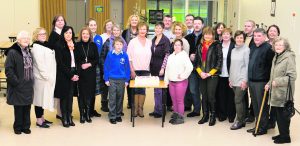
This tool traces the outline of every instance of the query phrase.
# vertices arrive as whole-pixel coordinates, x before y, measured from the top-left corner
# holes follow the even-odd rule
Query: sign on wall
[[[95,6],[95,9],[96,13],[100,13],[104,12],[104,10],[103,6]]]

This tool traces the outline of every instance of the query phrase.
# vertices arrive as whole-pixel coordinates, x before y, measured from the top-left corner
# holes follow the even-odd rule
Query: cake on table
[[[159,83],[160,81],[158,76],[136,76],[135,79],[134,85],[137,86],[159,86]]]

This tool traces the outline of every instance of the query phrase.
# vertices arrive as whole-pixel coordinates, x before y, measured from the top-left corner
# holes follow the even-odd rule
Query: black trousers
[[[276,115],[276,120],[278,127],[280,136],[284,138],[289,138],[290,136],[290,129],[289,131],[291,119],[285,115],[284,116],[283,107],[272,107],[273,110],[274,108],[275,117]]]
[[[30,123],[31,125],[30,117],[30,113],[31,105],[24,105],[20,106],[16,105],[14,107],[14,112],[15,120],[13,126],[13,127],[15,131],[19,131],[27,129],[30,129]]]
[[[132,99],[132,94],[133,96],[132,92],[134,92],[131,90],[133,89],[128,86],[127,87],[127,95],[128,103],[129,107],[131,107]]]
[[[60,105],[61,111],[63,118],[66,118],[71,116],[72,114],[73,97],[74,94],[75,82],[71,81],[71,83],[70,90],[65,92],[69,92],[67,97],[62,97],[60,100]]]
[[[220,77],[219,80],[217,88],[216,101],[216,112],[219,118],[224,118],[235,119],[236,113],[234,95],[234,93],[232,89],[229,85],[228,77]]]
[[[208,114],[209,110],[211,112],[215,112],[215,104],[216,100],[215,98],[216,90],[218,82],[219,77],[217,76],[212,76],[205,79],[200,78],[200,91],[202,95],[202,110],[204,114]]]
[[[109,89],[108,91],[108,86],[105,85],[107,84],[103,85],[101,97],[101,104],[102,106],[106,106],[107,108],[108,104],[108,93]]]
[[[36,106],[35,105],[35,110],[36,118],[42,118],[42,117],[44,114],[44,109],[42,107]]]

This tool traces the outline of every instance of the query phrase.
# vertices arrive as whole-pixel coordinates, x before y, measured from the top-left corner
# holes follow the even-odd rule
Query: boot
[[[68,116],[68,120],[69,126],[75,126],[75,124],[72,119],[72,115],[70,113]]]
[[[67,116],[66,113],[62,113],[62,118],[61,119],[63,127],[64,127],[68,128],[69,126],[69,124],[67,120]]]
[[[145,95],[139,95],[138,102],[138,113],[139,117],[143,118],[144,117],[143,108],[145,100]]]
[[[104,112],[109,112],[108,103],[108,101],[102,101],[101,104],[101,110]]]
[[[184,123],[184,119],[182,115],[178,114],[177,118],[175,119],[174,120],[171,124],[175,125],[182,124]]]
[[[84,109],[80,109],[80,123],[85,123],[85,114]]]
[[[197,123],[199,124],[203,124],[207,122],[208,122],[209,116],[208,117],[208,112],[205,112],[204,111],[203,116],[199,122]]]
[[[90,115],[90,107],[88,106],[86,107],[85,118],[88,123],[91,123],[92,121]]]
[[[211,112],[211,113],[209,121],[209,126],[214,126],[216,122],[216,120],[215,111]]]
[[[139,98],[138,99],[139,96],[138,95],[134,95],[134,115],[132,116],[137,117],[138,111],[138,106],[139,100],[138,102]]]

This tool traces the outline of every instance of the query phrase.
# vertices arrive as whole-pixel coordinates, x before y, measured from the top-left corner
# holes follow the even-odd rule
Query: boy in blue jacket
[[[123,104],[124,90],[126,86],[127,88],[130,78],[130,68],[129,61],[127,53],[122,51],[123,45],[123,40],[118,37],[114,39],[113,45],[114,49],[108,53],[104,64],[104,76],[105,84],[110,87],[109,88],[109,106],[109,112],[108,116],[111,124],[115,124],[118,122],[122,122],[121,114],[123,109]]]

